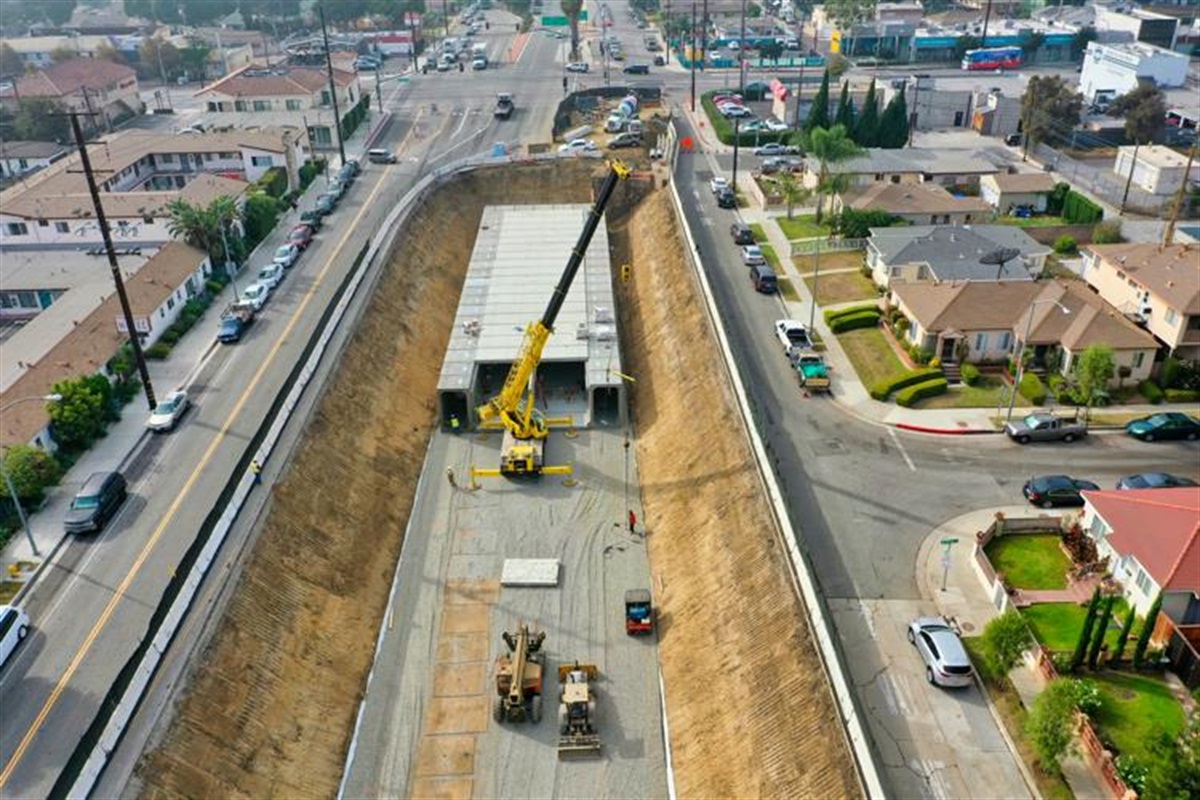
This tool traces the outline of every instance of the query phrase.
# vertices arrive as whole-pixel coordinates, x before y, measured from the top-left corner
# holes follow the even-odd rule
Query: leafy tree
[[[1090,643],[1100,599],[1099,587],[1093,592],[1075,650],[1070,661],[1070,668],[1072,672],[1077,671],[1084,661],[1089,643]]]
[[[64,63],[81,57],[79,53],[73,48],[66,46],[60,46],[53,49],[50,53],[50,58],[54,64]]]
[[[823,76],[822,82],[818,91],[814,98],[810,113],[804,125],[804,131],[809,133],[818,128],[830,128],[831,121],[829,115],[830,85],[830,76],[827,69]]]
[[[13,122],[13,130],[17,138],[24,140],[66,142],[71,138],[70,120],[62,114],[63,108],[55,99],[47,97],[22,97],[19,102],[18,109]]]
[[[1118,637],[1115,650],[1109,660],[1111,664],[1118,664],[1123,656],[1124,651],[1133,626],[1135,615],[1132,609],[1128,609]]]
[[[231,227],[240,221],[237,205],[232,197],[222,196],[215,199],[205,206],[194,205],[179,197],[167,204],[169,215],[168,230],[172,236],[208,253],[214,264],[222,265],[228,261],[238,262],[239,258],[239,238]],[[227,243],[230,251],[227,259],[224,247]],[[223,229],[225,234],[223,243],[222,238]]]
[[[99,60],[103,60],[122,65],[126,65],[128,62],[124,55],[114,47],[112,45],[101,43],[96,48],[94,52],[94,57]]]
[[[1200,713],[1193,711],[1183,731],[1175,740],[1165,741],[1157,751],[1158,757],[1153,760],[1146,775],[1141,796],[1158,800],[1189,800],[1200,796]]]
[[[808,152],[819,161],[817,190],[819,194],[816,217],[816,222],[820,223],[823,211],[823,198],[843,190],[846,182],[846,177],[839,173],[833,173],[829,168],[858,154],[862,151],[847,134],[846,129],[838,124],[830,128],[815,128],[808,137]]]
[[[103,433],[108,422],[114,418],[111,384],[103,375],[94,375],[61,381],[52,386],[52,392],[61,395],[62,399],[47,406],[52,425],[52,433],[56,441],[67,451],[79,451],[84,449]]]
[[[894,95],[887,105],[881,118],[878,129],[877,142],[878,146],[886,148],[896,149],[904,147],[907,143],[909,130],[906,96],[906,90],[903,88]]]
[[[853,44],[852,33],[855,26],[874,18],[876,7],[876,0],[825,0],[824,7],[827,16],[837,24],[839,29],[843,32],[842,43],[842,52],[851,55],[853,51]]]
[[[63,473],[62,465],[44,450],[27,444],[21,444],[10,447],[4,454],[4,469],[10,477],[19,500],[26,506],[37,506],[41,502],[46,488],[57,484]]]
[[[988,648],[988,660],[990,669],[998,676],[1007,675],[1021,660],[1023,652],[1030,646],[1032,639],[1028,626],[1018,612],[1010,610],[1005,613],[992,619],[985,627],[982,637]]]
[[[571,43],[571,59],[574,61],[579,59],[579,45],[580,41],[579,28],[579,20],[583,5],[583,0],[560,0],[560,5],[562,10],[568,21],[570,27]]]
[[[759,50],[760,58],[764,60],[772,60],[776,62],[783,56],[784,50],[782,41],[773,39],[760,45]]]
[[[842,85],[842,89],[836,114],[834,124],[843,126],[848,131],[853,131],[855,126],[855,111],[853,102],[850,95],[848,81],[844,81]]]
[[[1094,671],[1097,667],[1100,652],[1103,645],[1116,599],[1116,596],[1109,596],[1105,601],[1088,654],[1088,667]]]
[[[903,219],[884,210],[860,210],[844,207],[832,223],[833,231],[844,238],[851,238],[864,239],[870,237],[870,228],[882,228],[891,227],[903,223]]]
[[[877,141],[880,123],[878,100],[875,79],[872,78],[864,104],[863,109],[856,124],[853,136],[854,141],[861,147],[873,147],[877,145]]]
[[[776,181],[782,196],[787,205],[787,219],[792,219],[795,205],[805,202],[811,197],[813,191],[806,187],[789,171],[783,171],[776,176]]]
[[[1036,698],[1025,723],[1025,730],[1031,745],[1041,764],[1048,771],[1057,771],[1062,757],[1070,751],[1073,733],[1073,720],[1077,705],[1077,693],[1072,680],[1059,678],[1050,682]]]
[[[0,42],[0,75],[7,76],[20,76],[24,71],[24,63],[17,52],[6,42]]]
[[[264,192],[253,192],[246,200],[244,212],[244,219],[246,248],[251,251],[263,240],[274,227],[283,209],[283,203],[278,199]]]
[[[1135,647],[1133,658],[1133,666],[1139,670],[1144,664],[1145,656],[1154,627],[1162,605],[1162,596],[1160,592],[1151,605],[1139,634]]]
[[[1086,399],[1086,407],[1089,412],[1095,400],[1108,386],[1115,373],[1115,362],[1112,349],[1104,345],[1091,345],[1083,351],[1075,365],[1076,380],[1080,391]]]
[[[1031,31],[1027,29],[1021,34],[1019,45],[1021,49],[1024,63],[1031,64],[1035,61],[1037,54],[1045,42],[1045,34],[1039,31]]]
[[[1097,33],[1094,27],[1090,26],[1085,26],[1077,31],[1072,38],[1070,46],[1070,51],[1072,60],[1076,60],[1080,59],[1086,50],[1088,43],[1097,39]]]
[[[955,61],[961,61],[967,51],[982,48],[982,41],[977,37],[967,34],[965,34],[958,37],[955,42],[954,51],[954,55]]]
[[[1057,132],[1072,129],[1078,124],[1083,103],[1082,96],[1078,94],[1074,85],[1057,75],[1036,75],[1030,78],[1026,91],[1022,98],[1022,115],[1027,142],[1031,144],[1045,141]]]
[[[1114,99],[1106,112],[1112,117],[1125,117],[1125,135],[1131,141],[1137,143],[1147,143],[1155,140],[1161,132],[1166,111],[1166,101],[1164,93],[1154,85],[1144,84]]]
[[[155,37],[146,37],[139,49],[139,63],[145,75],[156,75],[163,80],[169,80],[177,75],[180,71],[181,57],[179,49],[169,42]]]

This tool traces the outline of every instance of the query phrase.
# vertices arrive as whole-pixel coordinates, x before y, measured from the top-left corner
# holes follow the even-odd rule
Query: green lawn
[[[861,382],[868,387],[881,380],[904,371],[906,368],[892,349],[879,328],[868,328],[850,331],[837,335],[838,340],[852,363]]]
[[[789,219],[785,216],[774,218],[783,233],[789,240],[810,238],[830,235],[830,229],[828,225],[817,225],[814,215],[802,215]]]
[[[758,223],[752,223],[750,227],[756,243],[762,243],[768,241],[768,237],[763,226]]]
[[[760,248],[765,259],[770,266],[778,275],[782,273],[782,267],[778,256],[773,247],[767,244],[761,244]]]
[[[1046,215],[1027,218],[1021,218],[1005,215],[997,216],[996,222],[1003,224],[1026,228],[1061,226],[1070,224],[1060,216],[1054,216]]]
[[[785,300],[792,302],[800,302],[800,298],[791,280],[783,277],[777,277],[778,290]],[[816,339],[815,332],[812,334],[814,340]]]
[[[1113,745],[1120,754],[1132,756],[1147,766],[1162,755],[1156,744],[1160,736],[1176,737],[1182,729],[1185,719],[1183,710],[1165,683],[1151,676],[1105,671],[1091,676],[1101,692],[1101,707],[1092,716],[1094,726],[1102,740]]]
[[[1086,616],[1086,606],[1081,606],[1074,603],[1039,603],[1021,610],[1039,642],[1049,650],[1057,652],[1073,652],[1077,644]],[[1119,621],[1115,612],[1108,627],[1105,640],[1111,653],[1115,648],[1120,628]],[[1132,654],[1133,641],[1127,644],[1126,657]]]
[[[957,385],[953,387],[946,393],[918,401],[913,407],[923,409],[948,408],[998,408],[1002,399],[1006,408],[1009,397],[1005,394],[1000,377],[981,376],[975,386]],[[1031,407],[1032,403],[1018,393],[1016,407]]]
[[[852,272],[841,272],[820,275],[816,281],[818,293],[816,302],[818,306],[823,306],[855,301],[873,299],[878,296],[874,283],[857,271]],[[811,295],[814,281],[812,277],[805,277],[805,282]]]
[[[993,538],[984,549],[994,567],[1003,572],[1009,585],[1023,589],[1058,590],[1066,588],[1070,561],[1059,545],[1060,536],[1048,533],[1044,535],[1038,534],[1005,535]]]

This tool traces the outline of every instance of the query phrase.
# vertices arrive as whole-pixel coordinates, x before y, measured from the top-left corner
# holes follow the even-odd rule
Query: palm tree
[[[814,194],[812,190],[806,187],[789,171],[782,171],[777,178],[777,183],[781,194],[787,205],[787,217],[790,221],[793,217],[794,207],[807,201]]]
[[[582,10],[583,0],[560,0],[560,6],[570,25],[571,39],[571,61],[577,61],[580,59],[579,48],[580,39],[579,34],[579,18]]]
[[[167,205],[169,214],[168,229],[170,235],[206,252],[214,263],[223,265],[230,260],[237,262],[241,237],[235,227],[241,224],[240,212],[234,198],[225,195],[212,200],[207,206],[194,205],[178,197]],[[229,250],[226,255],[226,244]]]
[[[839,173],[831,173],[830,167],[859,154],[862,150],[849,136],[844,126],[836,125],[831,128],[816,128],[808,136],[808,152],[818,160],[819,166],[817,191],[818,199],[816,218],[817,225],[821,222],[825,197],[844,191],[847,184],[846,176]]]

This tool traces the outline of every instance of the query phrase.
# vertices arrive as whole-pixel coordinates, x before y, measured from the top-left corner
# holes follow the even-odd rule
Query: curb
[[[893,423],[885,423],[889,426],[904,430],[921,433],[939,435],[993,435],[1003,433],[1003,431],[987,429],[954,429],[938,428],[903,422]]]

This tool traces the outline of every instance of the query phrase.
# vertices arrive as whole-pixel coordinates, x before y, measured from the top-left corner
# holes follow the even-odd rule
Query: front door
[[[951,362],[954,360],[956,340],[947,338],[942,340],[940,359],[943,363]]]

